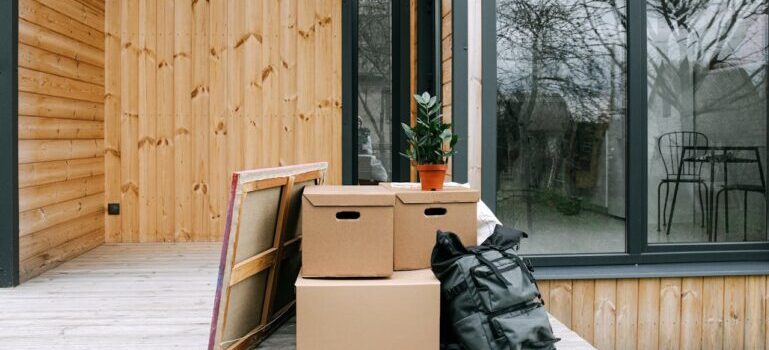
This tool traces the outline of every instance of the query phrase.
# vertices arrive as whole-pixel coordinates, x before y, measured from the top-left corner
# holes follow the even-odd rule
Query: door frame
[[[0,2],[0,71],[0,111],[5,111],[0,116],[0,151],[0,184],[0,287],[11,287],[19,284],[19,222],[18,199],[18,0],[8,0]]]

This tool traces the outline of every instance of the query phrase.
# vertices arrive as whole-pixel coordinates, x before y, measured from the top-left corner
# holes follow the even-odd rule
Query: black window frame
[[[392,157],[391,182],[406,182],[410,180],[410,162],[398,153],[406,149],[406,141],[401,132],[400,123],[410,123],[410,87],[411,77],[410,48],[410,0],[391,0],[392,14],[392,75],[392,124],[391,137],[393,150]],[[347,185],[358,184],[358,156],[357,152],[358,136],[357,128],[358,102],[357,96],[358,90],[358,0],[343,0],[342,9],[342,150],[342,182]],[[420,45],[417,55],[424,56],[434,55],[434,50]],[[418,83],[428,83],[435,80],[435,75],[421,76],[418,70]],[[420,1],[418,5],[422,8],[427,7]]]
[[[18,93],[18,0],[10,0],[0,2],[0,36],[4,40],[0,40],[0,110],[4,111],[0,117],[0,131],[2,135],[0,139],[0,181],[0,236],[0,287],[11,287],[19,284],[19,227],[18,194]]]
[[[769,261],[769,242],[675,243],[648,243],[648,215],[647,112],[647,32],[646,1],[627,0],[628,31],[627,36],[627,63],[626,170],[626,228],[625,233],[626,251],[622,253],[527,255],[536,266],[545,267],[646,264]],[[491,140],[495,146],[497,138],[496,113],[496,12],[497,0],[483,0],[482,5],[482,78],[483,82],[482,103],[483,118],[482,135],[485,140]],[[496,147],[484,148],[482,163],[482,199],[494,212],[496,204]],[[453,8],[455,18],[467,16],[467,6]],[[454,94],[454,99],[458,100],[459,95]],[[769,141],[769,132],[767,132],[767,145]],[[769,219],[769,207],[766,215]]]

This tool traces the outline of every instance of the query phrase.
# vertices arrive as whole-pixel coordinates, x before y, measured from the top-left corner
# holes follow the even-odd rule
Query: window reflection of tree
[[[578,195],[576,187],[579,181],[575,178],[574,171],[581,166],[578,135],[601,134],[613,114],[624,113],[624,92],[626,36],[626,20],[624,2],[609,0],[501,0],[497,6],[498,88],[498,141],[499,145],[498,168],[523,191],[560,192],[568,197]],[[598,130],[588,128],[587,133],[584,126],[599,126]]]
[[[390,172],[390,159],[380,159],[385,157],[384,152],[390,147],[388,121],[391,115],[390,110],[392,65],[391,56],[391,7],[389,0],[365,0],[359,2],[358,36],[358,72],[359,86],[358,97],[359,114],[364,120],[364,127],[370,128],[375,154],[381,161],[385,162],[388,173]]]
[[[650,27],[650,39],[648,75],[651,86],[649,104],[653,105],[658,99],[678,112],[682,119],[689,121],[695,126],[697,113],[706,113],[731,108],[736,105],[747,105],[756,97],[757,91],[764,83],[766,78],[765,69],[766,35],[759,28],[765,31],[766,27],[758,24],[766,21],[767,0],[724,0],[720,1],[698,0],[649,0],[647,4],[650,20],[661,20],[664,24],[663,28]],[[728,74],[730,69],[732,76],[728,84],[720,84],[718,95],[711,94],[706,98],[696,99],[703,89],[712,88],[707,79],[719,74]]]

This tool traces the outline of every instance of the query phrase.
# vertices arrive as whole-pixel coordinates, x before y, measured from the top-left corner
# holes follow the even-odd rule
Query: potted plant
[[[436,96],[431,96],[427,91],[422,94],[413,96],[417,103],[417,119],[414,128],[402,122],[402,126],[408,145],[406,152],[400,154],[415,163],[418,171],[422,190],[427,191],[442,190],[445,177],[448,159],[456,153],[454,149],[459,137],[451,132],[451,124],[443,123],[441,113],[441,103]]]

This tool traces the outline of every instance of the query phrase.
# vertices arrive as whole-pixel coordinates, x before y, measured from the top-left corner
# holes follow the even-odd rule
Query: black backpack
[[[521,238],[525,233],[497,225],[493,234],[479,246],[465,248],[455,234],[438,231],[436,241],[431,260],[433,271],[441,283],[441,333],[442,347],[446,349],[488,350],[555,349],[554,343],[560,340],[554,336],[530,266],[515,253]]]

